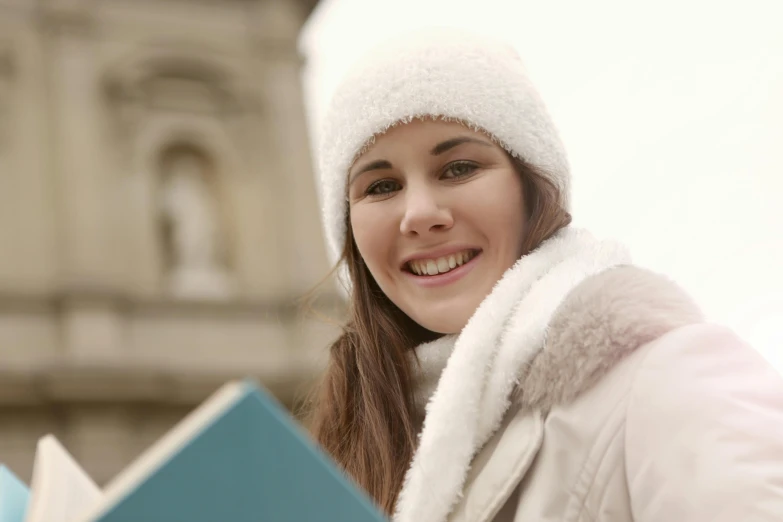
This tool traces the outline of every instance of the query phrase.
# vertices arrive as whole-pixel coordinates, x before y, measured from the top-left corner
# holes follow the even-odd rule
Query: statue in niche
[[[165,239],[169,264],[170,289],[176,296],[192,298],[223,298],[231,295],[231,286],[226,263],[227,255],[217,197],[209,182],[209,162],[194,150],[182,148],[164,158],[160,205],[166,228]]]

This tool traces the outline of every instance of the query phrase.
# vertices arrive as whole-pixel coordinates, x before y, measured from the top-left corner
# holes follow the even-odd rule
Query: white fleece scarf
[[[630,263],[630,259],[624,247],[616,242],[598,240],[586,231],[567,226],[509,269],[482,303],[458,336],[448,336],[417,348],[417,352],[442,353],[453,345],[448,361],[426,406],[424,424],[419,436],[420,441],[399,496],[393,520],[397,522],[444,522],[460,496],[472,458],[499,426],[510,403],[509,396],[517,383],[521,369],[543,348],[548,324],[558,306],[572,289],[585,279],[614,266]]]

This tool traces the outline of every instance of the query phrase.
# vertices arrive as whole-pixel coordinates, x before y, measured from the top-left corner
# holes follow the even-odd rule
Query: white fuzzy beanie
[[[374,48],[355,64],[338,87],[327,110],[318,149],[318,164],[321,187],[323,220],[330,258],[334,263],[341,257],[346,236],[347,194],[347,174],[354,161],[380,135],[396,124],[408,122],[416,118],[433,117],[459,121],[471,128],[486,133],[509,153],[535,167],[560,189],[563,207],[569,208],[570,173],[567,157],[557,131],[539,95],[527,76],[521,59],[512,47],[500,41],[459,29],[433,28],[400,35]]]

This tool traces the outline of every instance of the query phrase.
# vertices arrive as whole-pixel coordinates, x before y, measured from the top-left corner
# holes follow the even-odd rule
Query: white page
[[[103,496],[101,490],[53,435],[47,435],[39,440],[36,451],[30,490],[30,498],[25,522],[68,522],[90,506],[97,504]]]

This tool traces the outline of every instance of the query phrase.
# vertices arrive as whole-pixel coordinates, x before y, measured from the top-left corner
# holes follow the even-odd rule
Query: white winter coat
[[[558,290],[551,268],[545,268],[536,278],[536,284],[560,296],[546,317],[541,346],[530,348],[513,319],[535,321],[535,312],[521,305],[503,322],[496,346],[505,344],[527,353],[523,358],[504,356],[502,347],[482,361],[468,359],[482,344],[460,349],[460,335],[419,347],[423,382],[434,373],[434,391],[424,398],[427,410],[421,441],[403,487],[395,516],[397,521],[506,522],[745,522],[783,520],[783,379],[757,352],[724,327],[705,323],[697,307],[679,287],[661,276],[625,263],[623,256],[610,255],[604,267],[597,266]],[[488,370],[469,394],[461,394],[481,367]],[[492,389],[506,385],[510,391],[491,398]],[[606,246],[588,247],[588,258]],[[527,287],[525,296],[537,295],[535,285]],[[552,245],[542,256],[551,260]],[[492,411],[500,411],[494,423]]]

